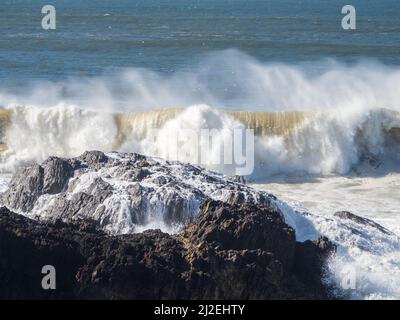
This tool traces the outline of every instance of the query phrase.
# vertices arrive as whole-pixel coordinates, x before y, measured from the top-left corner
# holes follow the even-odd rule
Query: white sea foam
[[[312,213],[306,216],[308,222],[300,221],[295,228],[308,238],[315,238],[314,229],[319,234],[324,234],[338,245],[338,252],[329,263],[330,273],[330,280],[341,286],[344,281],[348,271],[354,272],[355,278],[355,289],[343,290],[351,299],[400,299],[400,227],[399,218],[400,198],[398,192],[400,185],[400,175],[396,173],[385,174],[383,169],[369,169],[369,176],[333,176],[321,178],[317,177],[275,177],[274,183],[253,185],[258,189],[269,190],[289,204],[289,210],[307,211]],[[347,210],[363,217],[369,218],[387,228],[391,233],[387,234],[374,227],[335,217],[333,213],[341,210]]]
[[[87,150],[97,149],[106,150],[112,149],[112,145],[116,135],[117,131],[112,115],[107,113],[96,113],[73,106],[66,106],[62,104],[49,108],[29,107],[16,107],[12,108],[11,122],[8,126],[3,140],[7,146],[7,150],[4,152],[0,167],[4,171],[13,171],[16,167],[29,161],[41,162],[51,155],[60,156],[67,156],[78,155]]]
[[[226,174],[232,173],[232,165],[223,162],[222,154],[234,129],[246,127],[231,115],[205,105],[191,106],[161,123],[156,133],[152,133],[154,121],[139,123],[135,120],[135,125],[124,131],[123,141],[119,137],[122,129],[118,125],[114,115],[108,112],[96,112],[80,109],[75,106],[60,105],[49,108],[25,107],[11,108],[11,119],[6,131],[4,139],[7,149],[3,154],[1,165],[2,171],[11,170],[20,164],[29,161],[41,162],[50,155],[69,157],[76,156],[87,150],[97,149],[108,152],[113,150],[134,152],[193,163],[198,163],[203,144],[186,144],[184,149],[176,143],[177,139],[191,141],[191,134],[196,131],[200,137],[202,128],[214,129],[215,133],[206,161],[200,164]],[[249,179],[260,180],[275,174],[345,174],[365,159],[400,161],[400,131],[390,131],[400,129],[400,113],[384,109],[365,110],[351,109],[345,112],[328,111],[324,112],[307,113],[302,123],[285,134],[277,135],[256,135],[254,151],[255,168]],[[157,116],[151,113],[148,117]]]

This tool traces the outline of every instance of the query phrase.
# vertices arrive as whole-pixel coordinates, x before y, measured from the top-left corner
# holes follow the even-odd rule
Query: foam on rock
[[[228,204],[242,204],[246,203],[274,208],[280,215],[284,216],[289,224],[295,228],[296,220],[300,219],[305,223],[306,219],[300,214],[294,211],[284,209],[281,203],[272,195],[262,191],[258,191],[233,179],[194,165],[171,161],[166,161],[133,153],[112,153],[106,154],[99,151],[89,151],[78,157],[68,159],[51,157],[39,165],[35,164],[21,170],[14,175],[7,190],[1,194],[1,202],[10,209],[31,218],[47,221],[61,220],[67,222],[79,220],[92,220],[102,229],[113,234],[120,234],[138,232],[148,229],[159,228],[168,233],[173,233],[192,221],[198,215],[201,204],[210,200],[218,200]]]

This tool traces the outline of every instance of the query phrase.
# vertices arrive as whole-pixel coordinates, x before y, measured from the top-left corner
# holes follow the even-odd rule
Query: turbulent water
[[[254,130],[256,135],[256,168],[251,178],[258,179],[278,173],[333,174],[345,174],[362,160],[376,158],[398,160],[400,133],[399,107],[400,91],[396,88],[400,80],[400,68],[387,66],[377,63],[360,63],[351,67],[336,62],[320,64],[320,72],[311,72],[303,66],[260,62],[242,53],[235,51],[218,52],[212,59],[207,59],[191,72],[166,77],[148,70],[130,69],[111,77],[79,78],[52,84],[37,84],[35,88],[19,95],[0,89],[0,103],[4,108],[0,115],[3,148],[1,168],[6,171],[24,161],[35,160],[44,160],[48,155],[75,156],[88,149],[136,151],[151,155],[164,156],[169,152],[165,137],[173,136],[181,129],[188,128],[198,130],[205,128],[217,129],[222,143],[228,129],[247,127]],[[228,87],[235,87],[244,104],[238,101],[232,104],[212,88],[207,88],[207,79],[217,78]],[[152,129],[160,129],[156,139],[148,139]],[[234,75],[226,74],[225,67],[234,66],[236,70]],[[182,160],[193,161],[190,155]],[[220,69],[212,69],[218,62]],[[117,88],[125,94],[119,96]],[[225,172],[223,167],[217,167],[219,171]]]
[[[400,112],[394,110],[377,108],[340,110],[291,111],[277,112],[224,111],[205,105],[197,105],[182,109],[167,109],[144,112],[136,112],[128,113],[86,110],[75,106],[58,105],[53,107],[43,108],[28,106],[17,106],[2,110],[2,157],[0,168],[5,172],[10,171],[22,164],[31,161],[42,161],[51,155],[69,157],[78,155],[86,150],[97,149],[107,151],[133,151],[148,155],[194,163],[198,163],[198,145],[186,147],[184,155],[172,141],[190,139],[183,136],[197,132],[199,136],[202,129],[215,129],[215,140],[210,147],[210,153],[204,166],[230,175],[229,166],[217,162],[230,134],[234,129],[243,128],[253,129],[255,133],[255,168],[248,180],[261,180],[277,174],[314,175],[343,174],[357,170],[358,165],[367,162],[372,166],[390,165],[395,169],[400,153]],[[186,129],[194,130],[186,133]]]

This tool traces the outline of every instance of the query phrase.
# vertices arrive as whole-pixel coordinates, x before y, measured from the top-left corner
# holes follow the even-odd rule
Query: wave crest
[[[331,111],[301,112],[235,112],[218,110],[205,105],[192,106],[185,109],[168,109],[134,113],[115,113],[84,110],[74,106],[59,105],[51,108],[17,107],[1,111],[0,119],[3,147],[1,165],[3,170],[8,171],[27,161],[42,161],[51,155],[70,157],[76,156],[87,150],[97,149],[104,151],[124,151],[137,152],[152,156],[167,157],[171,154],[179,154],[179,150],[170,150],[177,147],[168,141],[184,134],[184,128],[190,128],[198,132],[205,128],[217,130],[217,147],[211,150],[209,163],[204,164],[210,168],[229,174],[227,166],[213,164],[225,141],[227,133],[236,128],[251,128],[256,132],[255,143],[255,170],[251,178],[258,179],[279,173],[308,174],[344,174],[364,160],[381,161],[388,159],[398,160],[400,153],[400,113],[389,109],[351,110],[344,112]],[[182,160],[197,163],[198,150],[184,150],[187,154]],[[155,139],[150,133],[153,129],[158,129]]]

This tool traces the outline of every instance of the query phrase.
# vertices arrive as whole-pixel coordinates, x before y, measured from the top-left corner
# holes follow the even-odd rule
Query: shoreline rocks
[[[159,228],[169,233],[175,232],[195,219],[199,212],[202,204],[210,200],[218,200],[229,204],[250,203],[257,205],[271,207],[276,199],[273,195],[257,190],[238,182],[234,178],[230,178],[194,165],[148,157],[133,153],[113,153],[105,154],[99,151],[89,151],[78,157],[68,159],[51,157],[39,165],[35,164],[20,170],[14,175],[7,190],[0,195],[0,204],[15,212],[23,214],[30,218],[46,221],[57,221],[72,222],[78,220],[94,220],[98,227],[111,234],[123,234],[142,231],[149,228]]]
[[[317,242],[302,243],[294,241],[294,230],[283,223],[277,212],[244,205],[229,205],[216,201],[210,201],[203,205],[198,219],[175,236],[156,230],[147,230],[141,233],[113,236],[108,235],[88,221],[46,223],[35,221],[14,213],[3,207],[0,211],[0,293],[1,299],[63,299],[67,298],[82,299],[323,299],[332,298],[322,281],[325,258],[334,252],[334,246],[326,239],[321,239]],[[43,290],[40,285],[42,277],[41,268],[45,265],[53,265],[57,273],[57,290]],[[271,234],[263,230],[274,230]]]
[[[322,237],[314,241],[297,242],[294,228],[289,225],[276,197],[197,166],[158,159],[130,153],[104,153],[91,150],[78,157],[69,159],[51,157],[40,165],[33,165],[22,170],[13,177],[8,190],[0,195],[0,228],[0,298],[7,299],[277,299],[329,299],[331,290],[324,282],[326,261],[335,251],[335,246],[326,238]],[[53,264],[57,272],[57,290],[42,290],[41,285],[41,267]],[[303,219],[299,212],[296,220]]]
[[[384,234],[389,235],[393,234],[393,233],[379,224],[372,220],[364,217],[361,217],[350,212],[346,211],[340,211],[334,213],[334,216],[339,218],[343,220],[348,220],[353,222],[357,224],[367,226],[375,229]],[[353,231],[357,232],[356,230]]]

